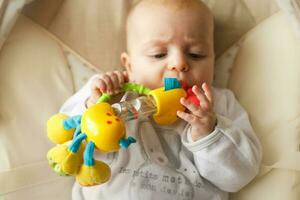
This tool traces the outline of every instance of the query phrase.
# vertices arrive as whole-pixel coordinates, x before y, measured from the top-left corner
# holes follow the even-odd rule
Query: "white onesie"
[[[228,199],[228,192],[235,192],[239,190],[252,180],[258,172],[262,156],[260,143],[251,126],[247,114],[235,99],[233,94],[230,90],[213,88],[214,101],[214,110],[217,115],[217,126],[211,134],[193,143],[189,134],[190,128],[189,124],[180,119],[172,125],[164,126],[158,126],[152,119],[143,118],[126,122],[126,134],[136,139],[137,143],[132,144],[128,149],[108,154],[95,153],[95,159],[99,159],[110,165],[112,172],[111,178],[107,183],[91,187],[82,187],[76,182],[73,187],[72,196],[73,200],[150,200],[154,199],[171,200],[223,200]],[[93,77],[83,88],[65,102],[60,111],[70,116],[82,114],[85,109],[85,101],[90,95],[90,85]],[[132,98],[133,93],[126,93],[122,100]]]

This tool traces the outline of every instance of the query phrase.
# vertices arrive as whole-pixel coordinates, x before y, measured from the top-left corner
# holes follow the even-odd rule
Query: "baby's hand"
[[[86,103],[87,107],[89,107],[97,102],[102,93],[116,94],[120,92],[121,87],[124,83],[128,81],[128,75],[126,71],[121,72],[119,71],[114,71],[112,72],[108,72],[100,75],[92,81],[91,88],[91,95],[87,101]]]
[[[215,129],[216,121],[216,116],[213,110],[213,97],[211,88],[207,83],[203,83],[202,88],[204,92],[204,95],[201,91],[200,88],[195,85],[193,86],[192,90],[197,97],[200,102],[200,106],[197,106],[190,101],[184,98],[180,99],[181,104],[187,108],[190,112],[190,113],[179,111],[177,113],[178,116],[189,123],[191,126],[191,136],[193,141],[196,141],[210,134]]]

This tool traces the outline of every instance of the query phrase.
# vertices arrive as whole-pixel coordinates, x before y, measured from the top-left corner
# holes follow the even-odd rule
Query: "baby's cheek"
[[[161,86],[161,81],[158,77],[153,74],[146,73],[146,74],[144,73],[140,73],[142,74],[137,75],[135,81],[135,83],[140,84],[151,89],[155,89]]]

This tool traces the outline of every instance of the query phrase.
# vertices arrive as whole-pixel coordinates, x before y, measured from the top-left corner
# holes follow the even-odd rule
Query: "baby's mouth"
[[[186,90],[187,90],[188,86],[185,81],[181,80],[178,81],[180,82],[183,89]]]

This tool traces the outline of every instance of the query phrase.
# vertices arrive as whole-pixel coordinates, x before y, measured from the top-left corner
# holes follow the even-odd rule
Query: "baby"
[[[112,177],[106,184],[90,187],[83,187],[75,183],[72,196],[74,200],[85,199],[91,200],[102,199],[116,200],[120,199],[139,200],[163,199],[168,200],[174,199],[187,200],[199,199],[204,200],[220,200],[228,199],[228,192],[236,192],[252,180],[258,172],[261,159],[261,146],[249,122],[247,114],[235,99],[233,93],[226,89],[218,89],[211,86],[213,80],[214,68],[213,17],[208,8],[200,0],[143,0],[131,10],[127,20],[127,52],[122,53],[121,62],[127,71],[122,72],[118,71],[110,72],[93,76],[86,85],[63,105],[60,112],[72,115],[81,114],[88,107],[94,104],[102,93],[119,93],[121,85],[126,82],[134,82],[153,89],[163,86],[164,77],[174,77],[183,82],[190,87],[200,102],[199,106],[184,98],[179,101],[186,108],[185,112],[177,111],[178,119],[174,124],[166,126],[159,126],[150,118],[134,120],[126,122],[126,128],[127,136],[132,136],[138,140],[126,150],[121,150],[116,153],[105,154],[99,153],[95,157],[108,163],[112,170]],[[126,93],[121,100],[126,100],[136,97],[131,93]]]

